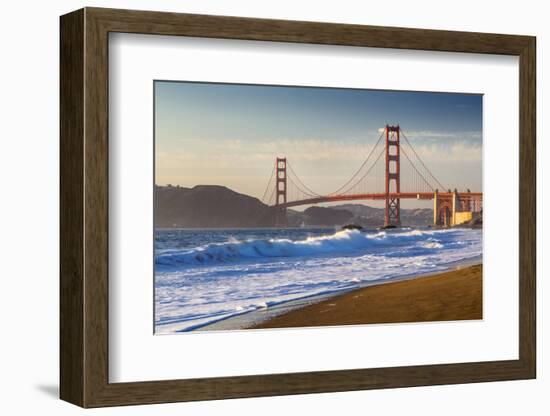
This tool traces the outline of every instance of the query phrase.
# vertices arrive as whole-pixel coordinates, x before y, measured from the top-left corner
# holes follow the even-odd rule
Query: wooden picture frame
[[[536,42],[534,37],[524,36],[336,24],[92,8],[86,8],[62,16],[60,21],[61,39],[60,61],[61,73],[60,110],[61,158],[60,327],[60,395],[62,399],[83,407],[91,407],[344,391],[536,378],[535,280],[536,250],[536,157],[535,142],[536,120]],[[515,360],[348,370],[124,383],[110,383],[108,377],[108,122],[108,35],[114,32],[287,42],[509,55],[518,56],[520,68],[519,115],[520,204],[519,211],[519,359]]]

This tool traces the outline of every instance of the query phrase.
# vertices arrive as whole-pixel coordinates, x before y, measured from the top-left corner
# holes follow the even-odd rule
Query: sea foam
[[[157,238],[155,262],[155,329],[157,333],[170,333],[200,329],[214,322],[252,311],[312,296],[323,296],[354,288],[375,281],[381,281],[409,275],[416,275],[448,269],[450,263],[480,256],[482,252],[482,231],[467,229],[406,229],[363,232],[356,230],[331,231],[326,229],[307,236],[307,230],[282,230],[251,231],[247,230],[207,231],[161,231]],[[202,244],[192,244],[198,240]]]

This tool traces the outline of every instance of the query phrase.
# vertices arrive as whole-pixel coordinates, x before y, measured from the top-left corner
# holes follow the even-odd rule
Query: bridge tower
[[[384,226],[400,226],[400,199],[397,197],[391,197],[390,193],[400,193],[400,129],[399,125],[394,126],[390,125],[386,125],[385,131],[386,135],[386,151],[385,200],[385,219]]]
[[[286,226],[289,224],[287,223],[286,208],[284,207],[279,207],[280,204],[286,204],[287,200],[287,162],[286,157],[282,158],[276,157],[276,179],[275,183],[276,189],[275,196],[276,194],[275,207],[275,226]]]

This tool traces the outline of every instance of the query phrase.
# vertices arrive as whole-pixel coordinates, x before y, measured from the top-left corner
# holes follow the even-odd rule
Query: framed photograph
[[[61,17],[61,352],[61,398],[83,407],[92,407],[525,379],[536,377],[535,290],[535,114],[535,37],[106,9],[85,8]]]

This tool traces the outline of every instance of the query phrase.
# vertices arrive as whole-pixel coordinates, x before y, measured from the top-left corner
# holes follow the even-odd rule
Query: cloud
[[[409,131],[404,133],[405,137],[412,141],[447,141],[445,142],[454,141],[462,141],[481,142],[482,138],[482,134],[481,131],[468,131],[450,132],[432,131],[427,130],[423,131]]]
[[[292,139],[283,138],[269,141],[255,140],[228,139],[216,141],[194,140],[186,140],[186,144],[174,150],[166,149],[157,153],[157,159],[161,163],[168,163],[172,165],[169,161],[180,163],[214,164],[228,166],[238,163],[255,164],[262,164],[271,163],[277,157],[286,157],[297,166],[301,161],[309,164],[316,163],[343,163],[348,164],[361,163],[371,151],[377,138],[372,135],[368,138],[352,138],[337,140],[318,139],[314,138]],[[420,157],[425,161],[433,160],[455,162],[481,160],[482,154],[481,140],[473,140],[481,134],[477,132],[445,133],[438,132],[422,131],[407,135],[408,140]],[[403,142],[402,146],[407,150],[409,143]],[[384,145],[380,141],[378,148]],[[372,155],[377,156],[378,150]]]
[[[205,183],[225,185],[242,192],[257,196],[262,193],[276,157],[286,156],[297,175],[310,187],[321,193],[331,192],[351,177],[370,153],[379,134],[374,133],[365,138],[350,138],[343,140],[330,140],[313,138],[293,139],[283,138],[271,141],[234,139],[218,140],[186,140],[185,145],[157,152],[157,183],[178,183],[184,186],[192,186]],[[466,134],[447,134],[448,140],[438,140],[434,138],[443,136],[438,132],[414,132],[420,136],[431,137],[435,139],[421,140],[409,139],[416,152],[437,177],[445,179],[443,182],[461,187],[463,181],[469,186],[480,175],[482,156],[481,141],[465,140]],[[383,140],[370,158],[369,166],[384,148]],[[408,144],[402,144],[403,148],[412,160],[416,160]],[[378,172],[378,166],[372,173],[378,175],[383,169]],[[383,165],[383,155],[378,164]],[[403,157],[403,163],[407,163]]]
[[[414,149],[424,162],[434,161],[439,163],[442,162],[453,162],[458,163],[463,162],[482,161],[482,149],[481,145],[467,142],[457,142],[450,145],[444,145],[436,143],[426,144],[427,143],[414,145]]]

